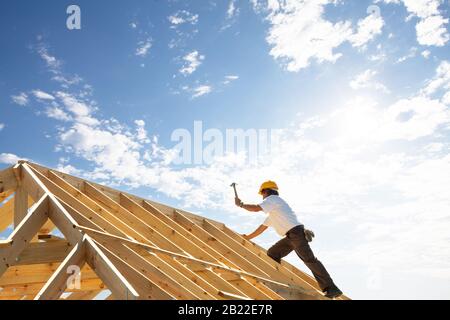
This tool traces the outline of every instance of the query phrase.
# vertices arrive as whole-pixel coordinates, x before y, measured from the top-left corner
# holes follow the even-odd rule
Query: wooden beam
[[[101,249],[121,272],[129,280],[139,293],[140,299],[165,300],[172,300],[177,298],[182,299],[194,299],[195,297],[187,292],[183,292],[182,288],[173,281],[168,279],[163,273],[152,266],[141,257],[140,263],[136,263],[137,255],[127,257],[127,260],[134,262],[134,266],[127,262],[114,252],[99,243],[97,243]],[[114,249],[123,253],[124,249],[119,246],[115,246]],[[161,278],[167,281],[166,283],[157,279]]]
[[[174,264],[172,259],[172,264],[168,263],[165,259],[161,258],[157,255],[146,252],[132,250],[132,248],[117,241],[113,241],[109,240],[102,243],[103,247],[108,247],[109,250],[122,259],[139,270],[154,283],[162,288],[177,299],[214,299],[214,297],[180,271],[181,265],[171,266]]]
[[[0,278],[9,266],[13,264],[16,259],[24,249],[29,244],[31,240],[48,218],[47,214],[48,214],[49,203],[47,195],[43,196],[22,221],[7,240],[12,241],[11,248],[0,249]]]
[[[82,236],[79,232],[77,233],[73,231],[76,222],[56,198],[48,189],[35,173],[28,165],[26,162],[22,166],[22,170],[23,180],[22,185],[26,188],[29,195],[36,201],[36,196],[43,195],[47,195],[49,199],[49,208],[48,217],[58,228],[65,236],[68,241],[73,245],[77,244],[81,240]]]
[[[139,299],[139,294],[133,287],[105,255],[91,239],[87,236],[86,241],[87,262],[91,267],[104,282],[114,295],[116,297],[121,300],[135,300]]]
[[[219,252],[220,254],[228,260],[234,262],[232,263],[240,269],[248,271],[256,275],[266,278],[268,277],[268,274],[256,266],[250,261],[246,260],[235,252],[224,243],[210,234],[200,226],[195,223],[182,213],[176,210],[174,211],[175,221],[181,224],[185,228],[189,231],[196,234],[196,236]],[[224,264],[228,261],[223,260]]]
[[[262,259],[251,251],[241,245],[218,228],[206,220],[203,220],[203,228],[210,234],[224,243],[231,249],[243,258],[250,262],[258,268],[266,273],[270,278],[279,282],[286,283],[290,283],[293,279],[288,277],[282,273],[278,271],[271,265]]]
[[[1,193],[0,194],[0,205],[1,205],[3,201],[12,195],[15,191],[15,189],[12,189],[5,191]]]
[[[73,246],[66,240],[60,240],[62,241],[40,242],[30,243],[29,246],[24,249],[20,255],[17,260],[12,263],[13,266],[25,265],[42,264],[47,263],[62,262],[67,255],[72,249]]]
[[[67,287],[67,283],[70,276],[72,276],[69,272],[69,267],[74,266],[78,267],[80,273],[85,261],[86,252],[85,247],[85,239],[79,242],[81,243],[76,244],[72,250],[66,258],[60,265],[41,290],[37,295],[34,300],[56,300],[63,294]],[[72,275],[75,276],[81,277],[81,275]]]
[[[104,233],[99,231],[79,226],[79,228],[94,237],[96,236],[105,237],[125,243],[131,246],[137,246],[145,248],[150,251],[157,252],[169,255],[175,259],[185,261],[190,264],[195,264],[200,265],[216,270],[220,270],[220,272],[225,273],[226,272],[236,274],[234,275],[244,276],[248,278],[251,278],[264,284],[270,284],[274,287],[279,287],[284,289],[290,292],[298,292],[303,295],[310,295],[314,294],[303,288],[293,285],[286,284],[275,281],[241,270],[232,269],[228,267],[216,264],[211,263],[194,258],[171,252],[159,248],[144,244],[124,238],[122,238]]]
[[[77,230],[76,228],[78,224],[67,211],[61,203],[54,199],[49,200],[49,217],[50,219],[72,245],[74,245],[80,242],[82,238],[82,233]]]
[[[14,173],[13,167],[11,167],[0,171],[0,193],[3,193],[8,190],[17,188],[18,183]]]
[[[28,195],[26,189],[22,185],[22,167],[19,163],[18,165],[14,166],[13,170],[17,181],[18,181],[18,186],[17,186],[14,198],[14,225],[16,228],[27,214],[28,208]]]
[[[21,295],[28,295],[34,298],[39,292],[46,283],[47,282],[38,282],[34,283],[16,284],[2,286],[3,290],[0,291],[0,301],[5,297]],[[81,290],[77,289],[73,289],[67,288],[65,292],[72,292],[76,293],[79,292],[94,291],[98,291],[105,290],[106,287],[102,280],[97,277],[93,278],[85,278],[85,271],[82,271],[81,286]]]
[[[1,207],[0,208],[0,232],[1,232],[11,225],[13,224],[14,210],[14,198],[7,200],[7,202]]]
[[[106,229],[110,233],[114,234],[121,235],[121,233],[114,225],[110,224],[101,216],[96,212],[92,210],[83,203],[69,192],[69,190],[62,188],[41,173],[32,168],[31,169],[32,173],[35,175],[36,179],[40,181],[44,186],[46,190],[58,199],[64,202],[69,205],[73,208],[80,213],[84,215],[89,219]],[[79,198],[82,192],[76,191]],[[55,203],[60,203],[59,201]]]

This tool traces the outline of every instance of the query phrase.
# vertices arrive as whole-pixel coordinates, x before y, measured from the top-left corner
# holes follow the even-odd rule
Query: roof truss
[[[134,300],[139,299],[234,299],[324,299],[314,279],[284,261],[280,265],[268,257],[264,249],[246,240],[221,223],[71,176],[32,163],[21,161],[16,166],[0,171],[0,232],[9,227],[15,228],[8,239],[0,241],[0,299],[71,300],[91,300],[107,288],[111,293],[106,299]],[[57,228],[63,236],[51,233]]]

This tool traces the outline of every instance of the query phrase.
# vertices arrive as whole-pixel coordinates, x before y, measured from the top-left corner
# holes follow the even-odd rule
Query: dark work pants
[[[281,263],[281,259],[286,256],[294,250],[299,257],[312,272],[322,291],[325,291],[327,288],[335,286],[329,274],[323,265],[314,255],[306,239],[303,226],[297,226],[289,231],[284,238],[279,241],[268,250],[267,255],[280,264]]]

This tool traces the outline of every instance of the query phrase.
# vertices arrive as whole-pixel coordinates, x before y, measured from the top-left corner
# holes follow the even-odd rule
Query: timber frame
[[[0,300],[92,300],[104,291],[109,295],[105,299],[114,300],[180,299],[184,300],[249,299],[290,299],[325,300],[314,279],[285,261],[279,264],[267,256],[265,249],[243,238],[223,224],[179,209],[141,198],[25,161],[19,161],[16,165],[0,172],[0,234],[8,228],[14,228],[8,239],[0,241]]]

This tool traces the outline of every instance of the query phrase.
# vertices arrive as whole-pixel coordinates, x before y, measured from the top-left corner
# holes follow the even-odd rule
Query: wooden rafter
[[[104,290],[109,289],[112,293],[105,299],[209,299],[325,299],[319,291],[314,279],[284,261],[280,265],[268,257],[264,249],[242,237],[221,223],[190,213],[37,165],[22,160],[16,166],[0,171],[0,215],[0,232],[13,223],[16,227],[8,239],[0,241],[0,299],[25,300],[91,300]],[[68,269],[80,270],[80,288],[68,287],[68,281],[73,276]],[[50,232],[56,227],[65,237],[56,236]]]

